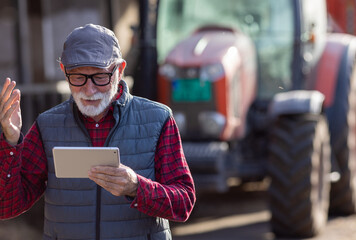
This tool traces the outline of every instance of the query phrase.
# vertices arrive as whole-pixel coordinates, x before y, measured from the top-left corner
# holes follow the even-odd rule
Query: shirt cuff
[[[8,143],[3,134],[3,132],[0,136],[0,155],[2,156],[0,162],[0,190],[4,188],[6,184],[12,177],[12,169],[19,167],[17,162],[16,164],[16,160],[18,160],[18,155],[21,148],[22,140],[20,136],[21,142],[21,143],[14,146]]]
[[[138,186],[137,190],[137,194],[135,198],[129,197],[127,197],[128,199],[131,203],[130,207],[133,208],[137,208],[139,207],[139,203],[144,199],[144,191],[143,191],[145,184],[146,186],[147,179],[137,174]]]
[[[24,137],[22,133],[21,132],[20,137],[17,143],[17,145],[12,146],[14,145],[9,144],[4,135],[4,133],[1,133],[0,138],[0,150],[7,148],[15,148],[19,145],[22,144],[23,140]]]

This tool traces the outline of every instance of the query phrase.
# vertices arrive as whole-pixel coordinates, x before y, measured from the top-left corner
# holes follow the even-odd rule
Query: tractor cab
[[[326,6],[318,2],[303,1],[303,9],[296,1],[274,0],[263,1],[257,0],[226,0],[222,1],[210,0],[177,0],[165,1],[161,0],[159,4],[157,22],[157,49],[159,69],[158,99],[170,106],[173,110],[182,133],[183,139],[199,139],[206,138],[228,140],[242,138],[246,133],[245,119],[251,105],[255,108],[259,119],[253,127],[258,127],[267,121],[259,116],[261,111],[267,111],[268,102],[278,93],[305,88],[308,74],[319,58],[325,42],[326,26],[326,14],[316,14],[311,11],[316,3],[320,9]]]

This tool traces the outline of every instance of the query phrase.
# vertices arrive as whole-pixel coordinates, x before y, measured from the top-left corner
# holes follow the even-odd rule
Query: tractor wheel
[[[270,145],[269,149],[270,153],[267,170],[271,180],[269,190],[271,217],[270,221],[272,230],[277,237],[302,237],[302,238],[315,236],[325,225],[327,220],[328,214],[330,187],[330,182],[328,177],[330,172],[330,152],[329,133],[325,118],[320,115],[301,114],[303,115],[283,116],[278,119],[271,130],[270,139]]]
[[[337,90],[340,96],[336,96],[338,103],[336,117],[341,127],[341,131],[339,130],[338,136],[334,142],[332,148],[336,158],[340,174],[340,178],[338,181],[331,184],[330,202],[330,213],[338,215],[347,215],[356,213],[356,136],[356,74],[354,69],[351,79],[349,78],[348,82],[340,85]]]

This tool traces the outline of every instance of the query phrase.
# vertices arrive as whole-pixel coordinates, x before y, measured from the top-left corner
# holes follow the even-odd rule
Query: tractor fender
[[[342,34],[329,34],[328,36],[326,45],[322,55],[316,66],[311,82],[307,85],[307,89],[319,91],[325,95],[324,107],[330,107],[335,100],[335,90],[337,86],[338,77],[340,69],[346,55],[351,55],[347,53],[350,52],[350,46],[354,45],[355,37],[350,35]]]
[[[325,106],[325,112],[328,119],[329,124],[329,128],[331,136],[331,142],[334,147],[334,150],[339,149],[342,141],[343,135],[343,130],[348,121],[347,119],[348,113],[350,107],[353,103],[350,102],[349,95],[352,94],[351,87],[352,81],[355,81],[356,45],[356,38],[352,37],[353,40],[348,42],[348,44],[342,54],[340,61],[338,65],[338,71],[334,81],[335,81],[335,85],[333,91],[333,101]]]
[[[294,91],[285,92],[276,94],[270,103],[268,113],[271,118],[276,118],[281,115],[300,114],[310,113],[315,114],[319,114],[322,112],[323,104],[325,97],[321,92],[317,91],[296,90]]]

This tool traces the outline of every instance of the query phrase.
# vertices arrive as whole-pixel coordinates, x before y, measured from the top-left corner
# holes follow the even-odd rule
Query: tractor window
[[[292,87],[291,78],[291,65],[293,53],[293,40],[294,30],[292,1],[279,0],[185,0],[160,0],[157,28],[157,45],[158,59],[159,63],[163,62],[171,50],[181,41],[186,38],[198,28],[209,25],[216,25],[226,27],[230,27],[242,31],[252,38],[256,46],[259,70],[258,73],[259,82],[258,87],[258,97],[263,99],[272,97],[275,93],[288,90]]]

